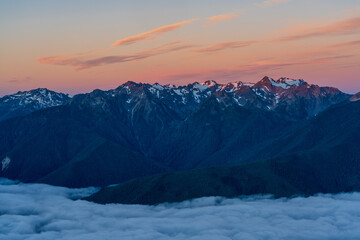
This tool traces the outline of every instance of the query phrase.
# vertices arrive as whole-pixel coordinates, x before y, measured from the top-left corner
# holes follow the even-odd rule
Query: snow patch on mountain
[[[156,83],[152,85],[152,87],[158,90],[162,90],[165,88],[163,86],[157,83]]]
[[[8,168],[11,161],[11,159],[7,156],[2,160],[1,164],[2,164],[1,170],[3,171],[7,169]]]
[[[183,95],[181,91],[179,89],[175,89],[173,90],[177,95],[181,95],[179,96]]]
[[[203,85],[199,83],[196,83],[194,84],[195,88],[199,89],[202,93],[204,91],[209,87],[207,85]]]
[[[360,100],[360,92],[354,95],[350,98],[350,101],[355,102]]]
[[[243,85],[247,86],[252,87],[256,84],[255,83],[249,82],[243,82]]]

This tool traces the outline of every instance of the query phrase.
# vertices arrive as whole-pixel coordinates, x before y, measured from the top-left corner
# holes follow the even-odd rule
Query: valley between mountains
[[[104,188],[86,199],[100,203],[130,203],[153,204],[164,202],[175,202],[205,196],[223,196],[230,197],[255,194],[271,194],[280,197],[356,191],[360,191],[360,107],[359,94],[346,94],[335,88],[317,86],[300,79],[281,78],[276,80],[266,77],[255,83],[238,82],[225,84],[209,81],[179,86],[127,82],[115,89],[106,91],[96,90],[90,93],[72,96],[43,89],[20,92],[0,98],[0,151],[1,167],[0,176],[25,182],[36,182],[69,187],[99,186]]]

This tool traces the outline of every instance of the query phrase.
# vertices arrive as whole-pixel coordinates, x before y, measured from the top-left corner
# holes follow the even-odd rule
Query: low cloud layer
[[[306,198],[279,199],[275,200],[265,196],[257,196],[235,199],[227,199],[219,197],[208,197],[172,204],[163,204],[156,206],[111,204],[106,206],[80,200],[73,200],[90,194],[96,190],[94,188],[80,189],[71,189],[40,184],[20,184],[4,179],[0,179],[0,239],[16,240],[21,239],[43,240],[64,239],[80,240],[85,239],[141,239],[152,240],[173,239],[177,240],[200,239],[214,240],[231,239],[317,239],[358,239],[360,235],[360,193],[352,193],[332,195],[322,195]]]

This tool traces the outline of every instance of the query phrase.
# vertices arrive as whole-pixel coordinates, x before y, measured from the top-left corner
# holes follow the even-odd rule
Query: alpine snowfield
[[[138,205],[123,205],[119,204],[101,205],[81,200],[75,200],[95,192],[96,188],[72,189],[41,184],[23,184],[5,179],[0,179],[0,239],[14,240],[18,239],[47,240],[60,239],[85,240],[94,239],[181,239],[286,239],[357,239],[360,234],[360,193],[351,193],[331,195],[319,195],[307,198],[300,197],[289,199],[273,199],[269,196],[255,196],[243,198],[229,199],[214,197],[203,198],[172,204],[161,204],[156,206]]]

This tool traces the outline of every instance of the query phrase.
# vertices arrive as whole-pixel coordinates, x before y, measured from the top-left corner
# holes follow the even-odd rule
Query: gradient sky
[[[18,91],[42,87],[73,94],[90,91],[96,88],[105,89],[114,88],[129,80],[138,82],[184,84],[196,81],[200,82],[211,79],[224,83],[234,81],[256,82],[266,75],[276,78],[284,76],[303,79],[310,83],[334,86],[346,92],[353,93],[360,91],[360,0],[281,0],[251,1],[221,0],[174,1],[162,0],[104,1],[84,0],[22,1],[0,0],[0,96]]]

